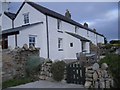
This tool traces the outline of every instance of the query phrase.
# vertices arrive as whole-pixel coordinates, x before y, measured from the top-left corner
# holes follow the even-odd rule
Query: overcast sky
[[[87,22],[88,23],[90,28],[96,28],[97,32],[98,32],[106,36],[106,37],[109,42],[111,39],[118,39],[118,3],[116,2],[88,2],[90,3],[86,2],[50,2],[42,3],[44,2],[39,2],[39,4],[48,8],[59,13],[64,15],[64,14],[67,8],[71,13],[72,19],[82,24],[85,22]],[[13,3],[13,1],[10,5],[10,11],[15,12],[17,11],[21,4],[22,3],[15,2],[17,3]]]

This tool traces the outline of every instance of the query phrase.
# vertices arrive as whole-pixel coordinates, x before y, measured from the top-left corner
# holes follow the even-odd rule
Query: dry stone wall
[[[46,59],[46,61],[42,64],[41,69],[40,76],[38,77],[42,80],[48,80],[52,79],[52,75],[51,71],[52,61],[50,59]]]
[[[25,65],[28,57],[34,55],[39,56],[39,48],[31,47],[28,48],[28,47],[25,43],[22,48],[16,47],[15,49],[11,50],[12,49],[3,50],[2,53],[2,65],[3,63],[2,72],[2,80],[4,81],[15,78],[24,77],[25,77],[26,73],[25,69]]]
[[[86,78],[85,87],[88,88],[108,88],[113,87],[113,81],[112,77],[108,71],[107,68],[108,70],[108,65],[105,63],[102,64],[100,69],[99,64],[96,63],[92,66],[86,67]]]

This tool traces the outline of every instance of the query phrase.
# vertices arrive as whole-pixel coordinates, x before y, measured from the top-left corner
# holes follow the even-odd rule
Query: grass
[[[17,86],[23,84],[30,83],[28,82],[32,82],[34,81],[30,79],[32,78],[30,78],[26,77],[28,78],[15,79],[9,80],[2,83],[2,89],[4,89],[10,87]]]

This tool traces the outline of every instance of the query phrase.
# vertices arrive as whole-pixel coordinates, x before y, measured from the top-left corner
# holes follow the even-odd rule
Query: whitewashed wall
[[[49,40],[50,44],[49,42],[50,48],[49,46],[50,52],[50,58],[53,60],[58,59],[62,59],[60,60],[65,59],[76,59],[76,53],[81,51],[81,47],[80,40],[64,32],[66,31],[70,32],[75,33],[75,26],[70,24],[63,21],[62,22],[62,29],[61,29],[63,32],[64,33],[58,32],[57,25],[57,19],[56,19],[52,17],[48,17],[49,25]],[[58,51],[58,38],[63,38],[63,51]],[[73,43],[73,47],[70,47],[70,43]]]
[[[104,37],[103,37],[99,35],[97,35],[98,41],[98,43],[104,43]]]
[[[4,30],[12,28],[12,21],[9,17],[4,14],[2,16],[2,30]]]
[[[10,46],[13,50],[15,47],[15,35],[12,35],[8,36],[8,48]]]
[[[17,16],[14,21],[15,25],[13,26],[18,27],[24,25],[25,25],[24,22],[24,18],[23,14],[25,13],[29,13],[29,24],[30,24],[38,22],[42,22],[43,21],[44,23],[45,19],[45,15],[40,12],[28,4],[26,2],[25,4],[22,8]]]

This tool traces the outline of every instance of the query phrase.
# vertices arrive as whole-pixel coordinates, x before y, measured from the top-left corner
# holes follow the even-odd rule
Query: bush
[[[27,76],[33,77],[33,76],[38,74],[39,73],[40,73],[42,63],[44,62],[44,58],[40,58],[39,56],[29,56],[27,61],[26,64],[26,68]]]
[[[62,61],[58,61],[52,64],[52,66],[51,71],[53,75],[53,79],[57,81],[61,81],[64,77],[65,63]]]
[[[115,85],[115,87],[119,87],[120,89],[120,81],[119,83],[120,79],[120,56],[116,54],[108,54],[108,56],[107,54],[105,58],[101,59],[100,64],[105,63],[107,63],[109,67],[109,70],[112,75],[114,79]]]

